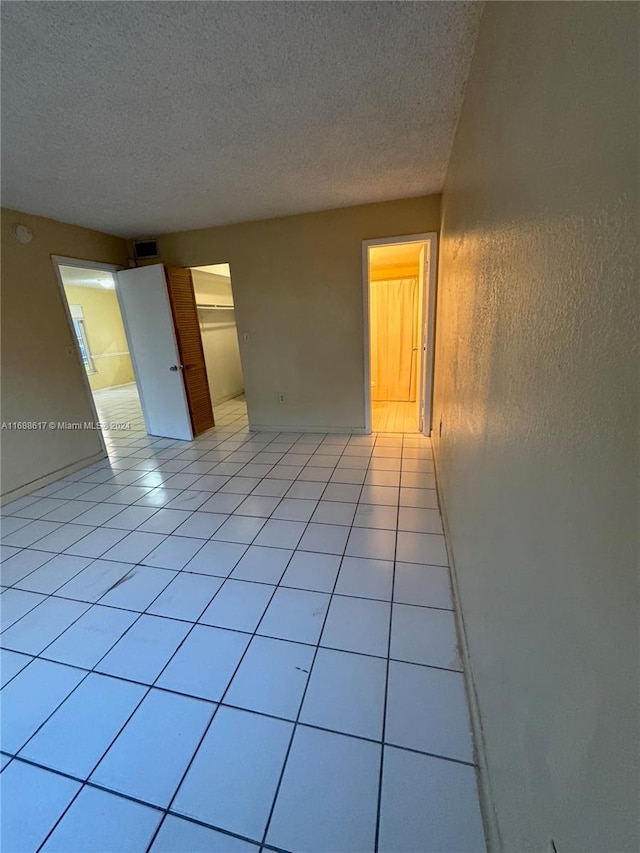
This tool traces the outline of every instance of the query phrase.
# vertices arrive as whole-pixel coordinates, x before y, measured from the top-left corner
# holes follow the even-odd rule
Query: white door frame
[[[435,318],[435,306],[437,271],[437,232],[422,233],[393,237],[372,239],[362,241],[363,313],[364,345],[364,373],[365,433],[371,434],[370,336],[369,291],[369,250],[374,247],[379,247],[393,244],[416,243],[426,243],[429,251],[424,253],[425,274],[424,279],[422,330],[420,350],[422,360],[420,374],[421,379],[419,391],[424,402],[423,419],[423,434],[427,436],[431,434]]]
[[[55,255],[51,255],[57,282],[78,361],[81,367],[85,391],[93,416],[93,423],[99,424],[99,420],[92,391],[72,322],[71,312],[60,270],[60,265],[86,269],[107,271],[114,274],[114,288],[115,286],[115,273],[126,268],[119,265],[109,264],[88,260]],[[105,455],[108,455],[102,429],[98,429],[98,433],[100,442]]]

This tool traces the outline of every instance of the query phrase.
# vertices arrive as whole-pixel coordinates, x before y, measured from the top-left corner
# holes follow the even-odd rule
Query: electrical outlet
[[[286,403],[286,396],[284,392],[279,392],[278,395],[277,400],[278,398],[278,403]]]

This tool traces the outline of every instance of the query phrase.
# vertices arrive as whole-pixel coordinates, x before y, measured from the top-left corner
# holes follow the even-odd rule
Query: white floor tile
[[[39,727],[87,674],[81,670],[42,660],[34,660],[3,688],[0,697],[2,701],[2,749],[15,755]]]
[[[321,592],[332,592],[340,565],[340,557],[336,555],[302,551],[295,551],[281,582],[282,586]]]
[[[100,557],[107,551],[127,536],[127,532],[123,530],[107,528],[101,527],[89,533],[65,550],[68,554],[90,558],[96,558]]]
[[[83,779],[88,776],[116,736],[146,692],[143,686],[97,674],[91,673],[64,702],[20,752],[20,757]]]
[[[60,816],[80,789],[80,783],[51,772],[37,768],[15,759],[2,773],[2,846],[6,853],[32,853],[40,847]]]
[[[345,557],[342,562],[335,590],[337,594],[390,601],[393,587],[393,561],[352,557]]]
[[[319,499],[322,495],[325,489],[325,484],[323,483],[304,481],[297,481],[291,485],[291,486],[286,494],[288,498],[311,499]]]
[[[91,776],[91,780],[107,788],[162,807],[168,806],[211,718],[216,706],[210,703],[158,690],[151,689]]]
[[[428,667],[390,661],[385,739],[388,743],[463,761],[473,762],[473,748],[463,674]]]
[[[358,739],[298,726],[286,767],[267,836],[268,843],[290,850],[303,850],[312,853],[370,853],[375,846],[378,786],[381,747]]]
[[[82,558],[63,554],[54,556],[42,566],[17,583],[19,588],[50,595],[74,577],[90,564],[90,558]]]
[[[267,714],[294,720],[297,716],[313,658],[314,651],[313,647],[285,641],[256,636],[252,640],[225,697],[225,703]]]
[[[116,584],[126,577],[135,566],[131,564],[100,559],[93,562],[60,588],[57,592],[59,596],[87,602],[96,602]]]
[[[46,853],[69,853],[76,850],[85,853],[115,853],[119,851],[138,851],[146,849],[163,815],[156,810],[106,792],[85,786],[42,848]]]
[[[2,635],[2,647],[29,654],[38,655],[88,609],[89,605],[85,603],[49,597],[5,631]]]
[[[320,644],[325,647],[383,657],[387,657],[390,614],[390,606],[387,602],[333,596]]]
[[[54,642],[46,649],[45,657],[59,662],[90,669],[109,651],[138,618],[138,613],[93,605]]]
[[[156,547],[164,540],[165,536],[162,534],[147,532],[136,531],[128,534],[119,542],[108,550],[102,555],[104,559],[132,563],[139,563]]]
[[[173,571],[138,565],[133,567],[116,586],[106,593],[100,600],[101,604],[119,608],[143,612],[168,585],[177,574]]]
[[[22,548],[26,548],[53,532],[60,527],[59,523],[37,520],[39,521],[33,521],[18,530],[3,537],[4,544],[15,546]]]
[[[394,604],[391,637],[391,657],[395,659],[458,670],[462,668],[458,648],[454,614],[449,611],[399,604]]]
[[[185,490],[179,495],[172,499],[165,507],[170,510],[179,510],[192,512],[200,508],[205,501],[210,497],[210,493],[202,490]]]
[[[448,568],[439,566],[424,566],[412,564],[396,563],[394,590],[394,602],[448,609],[453,609],[453,602]]]
[[[246,516],[254,516],[264,518],[268,518],[279,503],[281,498],[275,497],[249,495],[237,508],[235,514]]]
[[[380,853],[397,853],[401,851],[437,851],[441,853],[485,853],[485,843],[474,768],[386,746],[384,757],[379,846]]]
[[[190,627],[190,624],[155,616],[142,615],[96,667],[96,671],[148,684],[153,683],[186,635]]]
[[[145,565],[168,569],[179,570],[183,569],[192,558],[196,555],[203,545],[203,540],[196,538],[188,538],[184,536],[169,535],[152,551],[141,562]]]
[[[355,513],[356,505],[352,503],[322,500],[318,504],[311,520],[317,523],[351,526]]]
[[[359,504],[356,513],[354,520],[354,524],[359,527],[381,529],[395,530],[397,522],[398,512],[397,506],[391,506],[368,504]]]
[[[0,597],[0,624],[4,633],[9,630],[12,625],[16,623],[22,618],[45,600],[45,596],[38,593],[24,591],[15,588],[3,591]]]
[[[272,519],[268,519],[253,543],[256,545],[293,549],[297,547],[306,526],[305,522]]]
[[[345,552],[347,556],[379,559],[384,560],[393,560],[395,556],[395,544],[396,532],[392,530],[352,527]]]
[[[397,552],[397,561],[427,565],[433,565],[448,566],[448,560],[444,536],[442,535],[399,531],[398,535]]]
[[[33,659],[31,656],[9,650],[3,649],[0,652],[0,685],[2,687],[27,666]]]
[[[201,625],[196,625],[157,681],[158,687],[213,701],[220,701],[249,642],[250,635]]]
[[[301,722],[344,733],[380,740],[382,736],[387,663],[383,659],[320,648],[315,660],[300,717]]]
[[[317,505],[317,501],[287,497],[283,499],[272,514],[273,519],[285,520],[303,522],[309,521]]]
[[[328,484],[322,495],[323,499],[332,501],[357,503],[360,497],[362,486],[358,484],[342,484],[333,482]]]
[[[377,485],[364,485],[361,495],[360,500],[362,504],[397,507],[399,499],[399,489],[396,487]]]
[[[103,523],[105,527],[131,531],[137,528],[157,512],[155,508],[140,506],[128,506],[119,512],[110,519]]]
[[[56,553],[61,552],[86,536],[93,532],[91,527],[75,524],[61,524],[58,529],[43,537],[33,544],[34,549]]]
[[[172,815],[167,815],[150,849],[150,853],[258,853],[259,847],[227,834],[222,833],[193,822],[176,817]]]
[[[155,601],[150,605],[147,611],[151,614],[190,621],[197,621],[223,583],[222,579],[208,576],[189,573],[180,573],[171,582]]]
[[[24,549],[7,558],[3,558],[0,567],[0,580],[3,586],[12,586],[28,576],[34,571],[53,558],[51,554],[29,549]]]
[[[350,528],[338,525],[309,523],[299,544],[301,550],[340,555],[344,553]]]
[[[267,822],[291,735],[292,724],[252,713],[221,707],[203,741],[174,801],[173,810],[177,812],[251,838],[261,839]]]
[[[174,532],[176,536],[184,536],[208,540],[228,518],[227,514],[197,511],[192,513]]]
[[[437,492],[432,489],[421,489],[400,487],[400,506],[428,508],[429,509],[438,509]]]
[[[209,498],[200,508],[200,511],[216,513],[217,514],[229,514],[233,513],[243,500],[244,496],[228,493],[218,493]]]
[[[251,544],[265,524],[265,519],[256,517],[242,516],[231,516],[227,521],[225,521],[212,537],[212,541],[222,541]]]
[[[254,545],[250,546],[231,574],[231,578],[241,580],[247,580],[271,584],[278,584],[282,577],[292,555],[293,550]]]
[[[318,641],[329,602],[329,595],[321,593],[285,588],[278,588],[257,629],[258,634],[305,643],[316,644]]]
[[[156,512],[146,521],[140,525],[139,530],[145,532],[164,534],[170,534],[185,521],[191,515],[189,511],[173,509],[169,509],[165,507],[160,509]]]
[[[401,531],[408,531],[424,533],[439,534],[443,534],[443,529],[439,511],[436,509],[428,509],[416,507],[410,507],[402,506],[399,511],[398,528]]]
[[[227,577],[240,560],[247,549],[246,545],[234,543],[220,542],[210,540],[206,542],[193,558],[184,566],[184,571],[221,577]]]
[[[270,585],[230,579],[226,580],[213,600],[199,619],[202,624],[251,633],[255,631],[268,605],[274,591],[275,587]]]

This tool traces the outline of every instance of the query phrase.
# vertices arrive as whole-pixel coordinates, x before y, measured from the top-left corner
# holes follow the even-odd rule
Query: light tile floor
[[[2,625],[2,850],[79,852],[314,851],[409,853],[476,853],[484,850],[473,750],[429,441],[415,434],[360,436],[249,433],[243,399],[217,406],[217,428],[189,443],[146,436],[134,388],[96,394],[101,421],[130,422],[131,428],[107,433],[109,458],[3,508]]]

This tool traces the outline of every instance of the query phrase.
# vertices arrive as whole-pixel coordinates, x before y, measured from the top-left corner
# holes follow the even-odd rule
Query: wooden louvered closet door
[[[176,335],[183,371],[184,382],[194,436],[214,426],[214,418],[207,375],[198,316],[193,287],[191,270],[183,268],[173,268],[166,267],[165,271],[169,296],[174,322]]]

